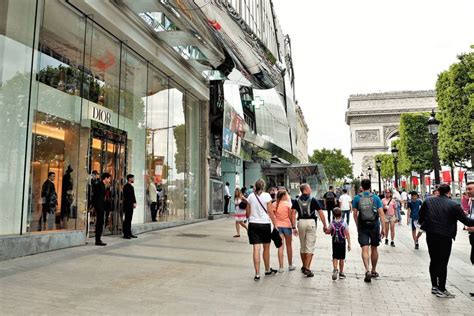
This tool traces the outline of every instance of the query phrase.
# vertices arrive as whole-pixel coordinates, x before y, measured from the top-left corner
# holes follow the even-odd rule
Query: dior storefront
[[[98,24],[98,18],[83,12],[66,1],[38,0],[2,0],[0,5],[0,142],[2,149],[0,153],[0,237],[1,259],[48,250],[43,244],[56,244],[56,248],[82,244],[94,230],[94,213],[90,211],[90,186],[92,174],[106,172],[112,174],[112,182],[108,192],[108,206],[105,232],[119,235],[122,228],[121,193],[125,175],[131,173],[135,175],[135,190],[137,205],[133,219],[134,229],[143,230],[195,221],[205,217],[206,177],[207,156],[202,141],[207,136],[204,116],[208,111],[208,91],[202,80],[179,70],[179,61],[159,51],[152,54],[106,23]],[[156,223],[152,223],[152,203],[156,200],[157,210]],[[16,253],[11,244],[22,242],[23,253]]]

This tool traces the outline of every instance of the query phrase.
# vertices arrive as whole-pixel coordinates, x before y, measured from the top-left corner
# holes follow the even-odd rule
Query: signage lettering
[[[111,113],[99,108],[93,107],[92,119],[96,120],[103,123],[110,125],[112,124],[111,119]]]

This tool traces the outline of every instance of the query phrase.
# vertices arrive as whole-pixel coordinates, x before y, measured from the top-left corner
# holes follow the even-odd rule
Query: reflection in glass
[[[186,218],[200,218],[200,189],[201,173],[200,162],[201,152],[200,129],[200,111],[199,100],[188,93],[186,95],[186,160],[187,164],[186,169],[186,197],[187,201],[186,206]]]
[[[168,88],[168,78],[152,67],[149,67],[147,96],[147,100],[146,156],[147,174],[147,221],[157,220],[164,221],[168,220],[169,215],[168,202],[168,134],[173,131],[169,123],[168,102],[169,91]],[[156,212],[156,216],[152,216],[152,212]],[[156,199],[156,205],[152,204]]]

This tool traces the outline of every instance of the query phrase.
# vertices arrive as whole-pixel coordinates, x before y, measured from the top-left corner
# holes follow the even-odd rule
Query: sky
[[[471,51],[470,45],[474,44],[474,0],[273,0],[275,11],[284,33],[291,37],[293,60],[295,71],[296,97],[301,107],[310,130],[308,137],[308,154],[312,153],[314,149],[329,148],[340,148],[346,156],[350,157],[350,138],[349,127],[345,122],[348,95],[355,94],[407,90],[423,90],[434,89],[438,74],[455,62],[457,54]]]

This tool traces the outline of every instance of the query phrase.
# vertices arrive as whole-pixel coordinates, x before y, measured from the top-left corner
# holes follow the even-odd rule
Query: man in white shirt
[[[229,182],[226,182],[224,196],[224,214],[228,214],[229,212],[229,205],[231,197],[230,192],[229,186],[230,186]]]
[[[349,225],[350,213],[352,209],[352,199],[349,195],[347,189],[343,189],[343,193],[339,198],[339,207],[341,207],[343,220],[346,219],[348,225]]]
[[[408,194],[405,190],[404,188],[401,194],[401,202],[403,210],[406,210],[408,198]]]

